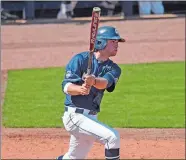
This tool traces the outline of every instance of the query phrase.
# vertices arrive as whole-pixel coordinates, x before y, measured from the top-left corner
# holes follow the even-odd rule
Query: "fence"
[[[60,9],[61,1],[2,1],[1,4],[2,7],[12,13],[18,14],[21,19],[28,19],[47,18],[56,18],[57,14]],[[104,2],[107,2],[105,1],[72,1],[73,5],[74,15],[74,17],[80,17],[85,16],[83,17],[90,16],[91,14],[91,9],[96,6],[98,6],[102,8],[102,15],[108,15],[109,5],[104,5]],[[165,8],[165,12],[169,12],[167,13],[174,12],[185,12],[186,4],[186,2],[182,1],[163,1],[164,6]],[[122,9],[121,5],[120,5],[119,1],[107,1],[108,4],[109,3],[115,3],[114,12],[114,14],[120,13]],[[138,13],[138,5],[137,1],[133,1],[132,3],[133,7],[133,15],[139,14]]]

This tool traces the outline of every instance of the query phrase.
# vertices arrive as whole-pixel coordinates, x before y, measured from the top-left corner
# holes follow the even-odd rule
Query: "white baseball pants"
[[[105,145],[105,158],[108,159],[119,159],[120,138],[119,134],[117,131],[102,123],[97,120],[97,115],[89,115],[88,112],[90,111],[85,109],[83,114],[77,113],[75,113],[75,108],[69,107],[68,106],[68,111],[64,113],[64,114],[62,118],[65,129],[71,134],[69,148],[68,152],[64,155],[63,159],[85,159],[94,142],[95,141],[99,142]]]

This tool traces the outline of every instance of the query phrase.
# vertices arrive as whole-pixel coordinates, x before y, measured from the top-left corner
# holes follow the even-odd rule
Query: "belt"
[[[73,108],[76,114],[77,113],[81,114],[88,113],[90,115],[96,115],[98,112],[92,110],[88,110],[86,109],[87,110],[80,108],[76,108],[70,107]],[[65,107],[65,111],[66,111],[70,110],[68,109],[69,107]],[[87,112],[87,111],[88,111],[89,112]]]

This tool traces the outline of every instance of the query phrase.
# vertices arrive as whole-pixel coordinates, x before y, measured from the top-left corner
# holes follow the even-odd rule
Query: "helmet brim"
[[[112,40],[118,40],[118,42],[126,42],[126,40],[125,39],[120,37],[121,36],[108,37],[100,37],[98,35],[96,39],[99,40],[99,39]]]
[[[120,41],[118,42],[126,42],[126,40],[122,38],[118,40]]]

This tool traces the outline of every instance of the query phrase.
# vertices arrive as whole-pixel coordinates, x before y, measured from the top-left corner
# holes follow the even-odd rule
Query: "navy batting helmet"
[[[121,38],[117,30],[116,29],[116,28],[109,26],[102,26],[104,27],[100,27],[98,30],[95,44],[95,49],[97,50],[101,50],[105,48],[107,44],[107,40],[118,40],[120,42],[125,42],[125,39]]]

